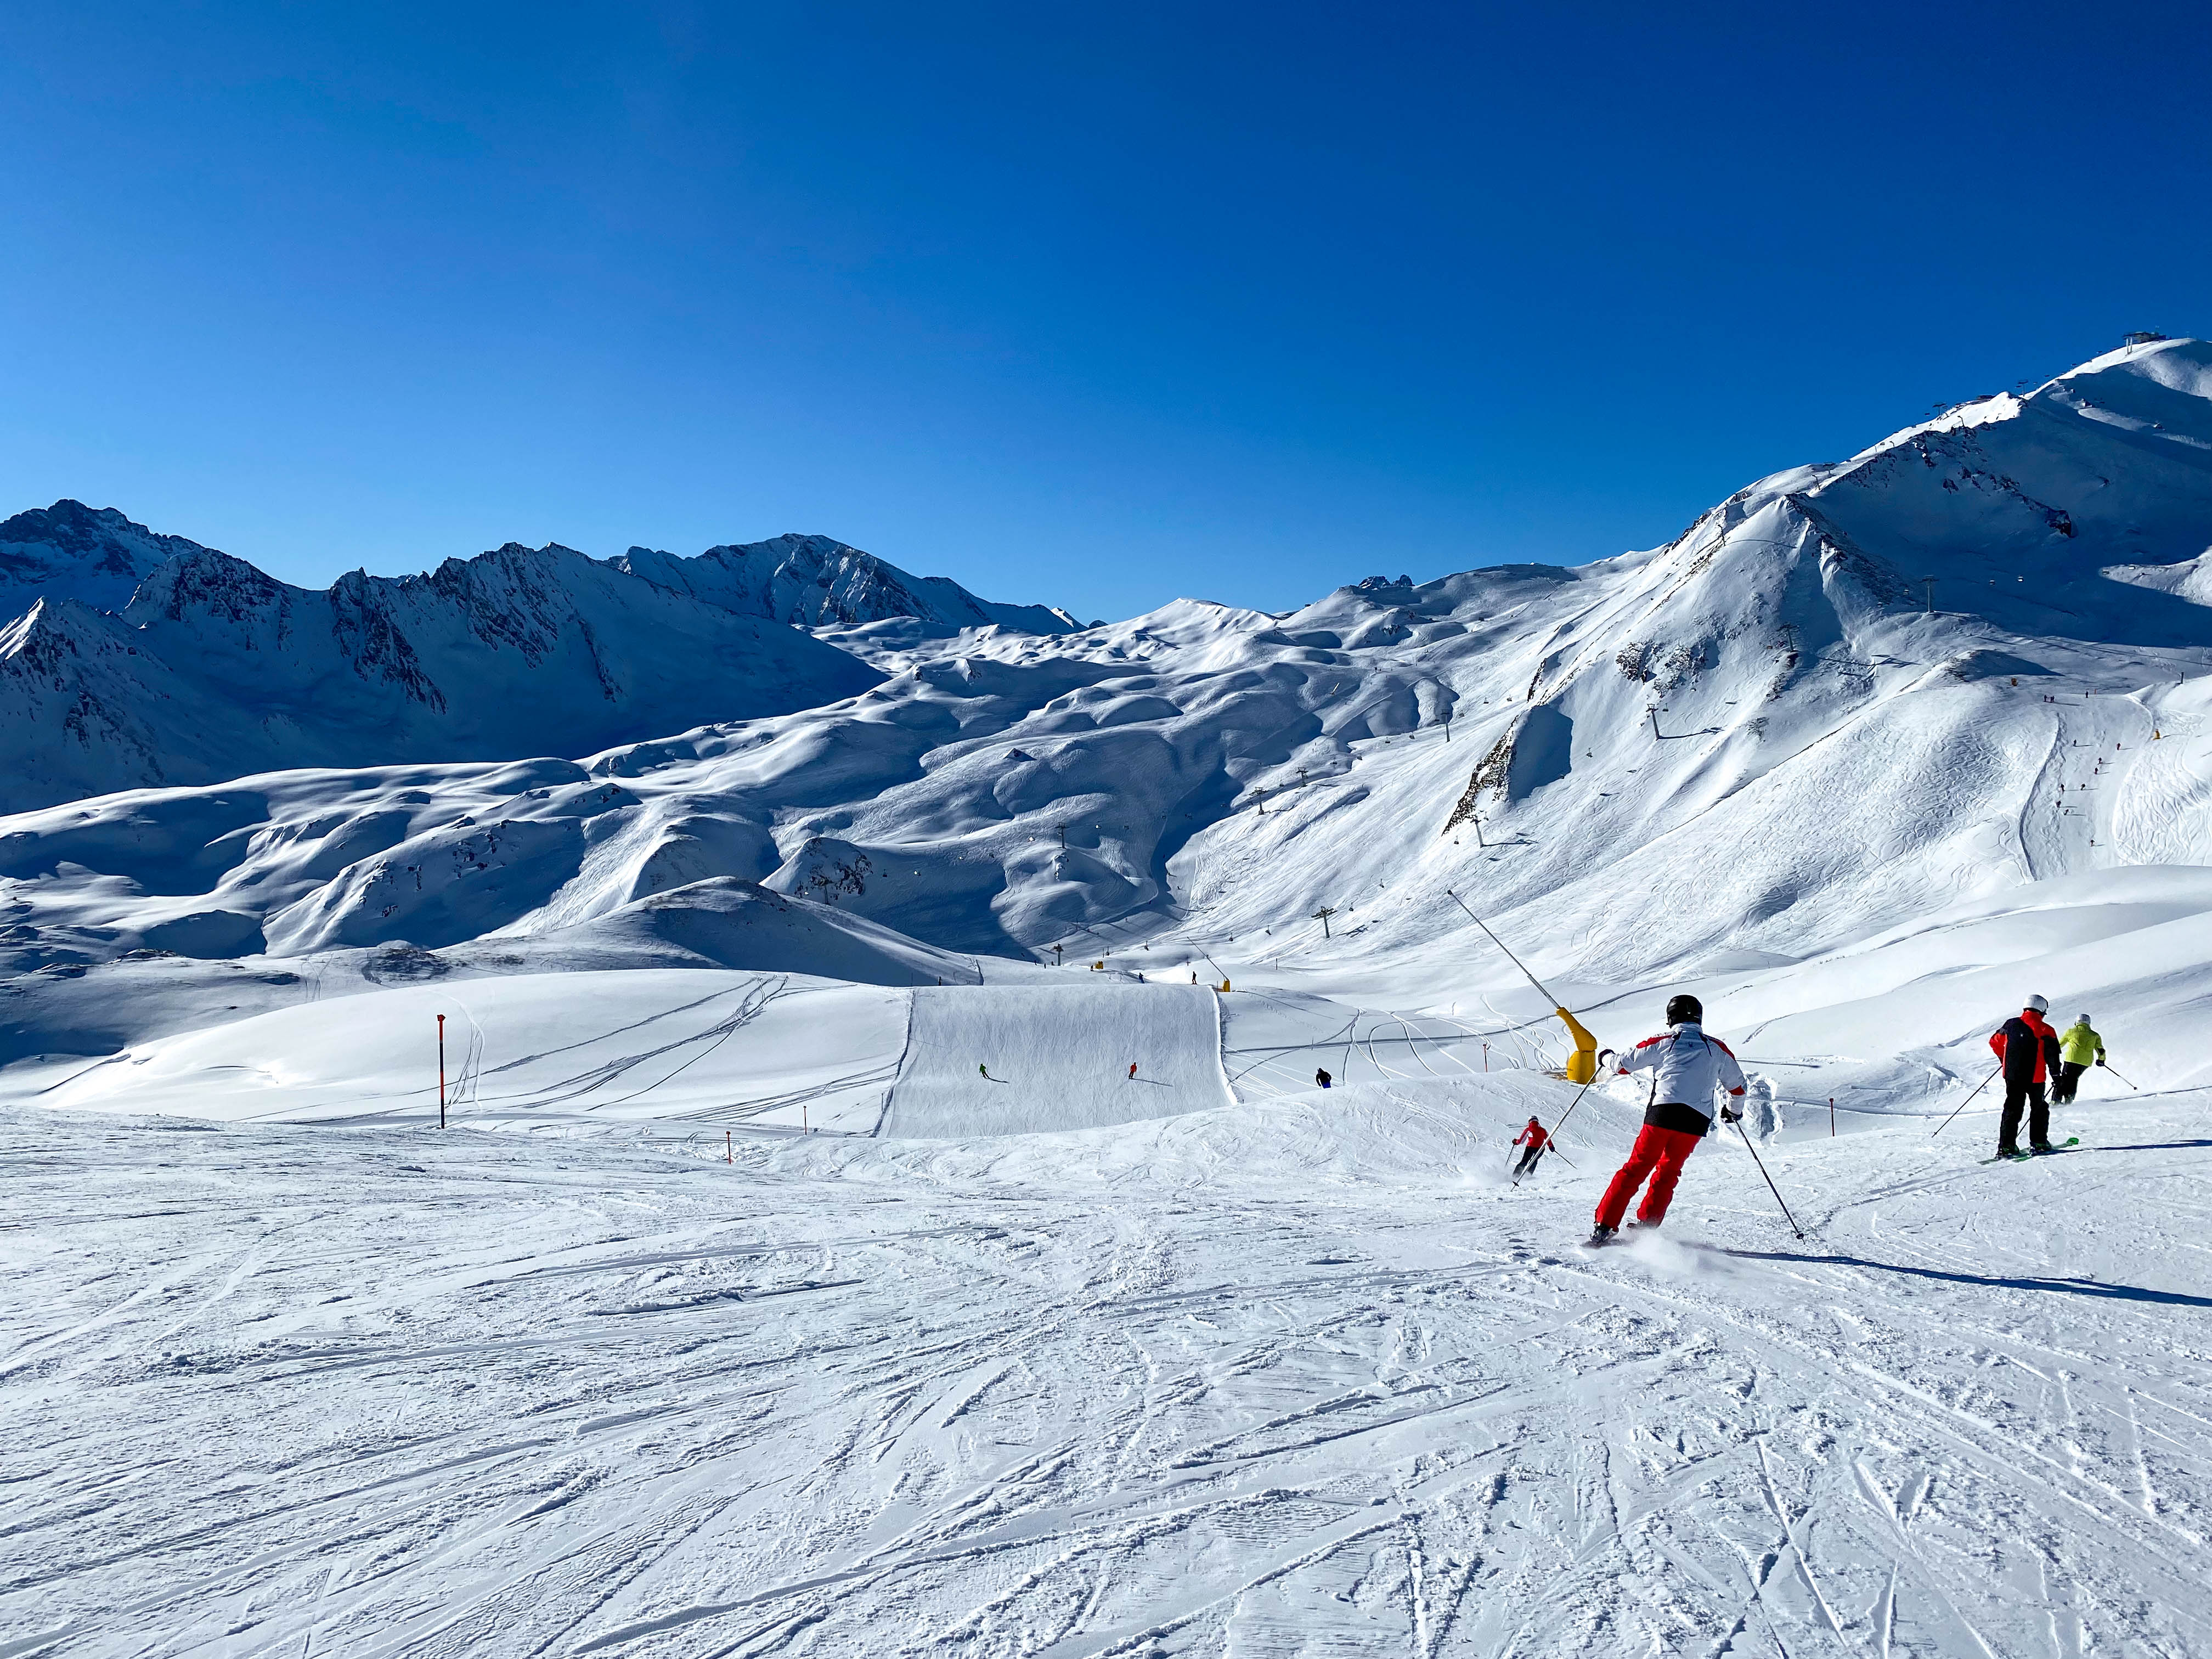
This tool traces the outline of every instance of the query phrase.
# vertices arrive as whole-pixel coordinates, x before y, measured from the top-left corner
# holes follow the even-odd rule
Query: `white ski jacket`
[[[1685,1022],[1644,1041],[1616,1060],[1620,1075],[1649,1069],[1656,1073],[1652,1106],[1681,1103],[1710,1121],[1716,1090],[1723,1089],[1732,1097],[1743,1097],[1747,1087],[1745,1075],[1729,1048],[1720,1040],[1708,1036],[1697,1023]]]

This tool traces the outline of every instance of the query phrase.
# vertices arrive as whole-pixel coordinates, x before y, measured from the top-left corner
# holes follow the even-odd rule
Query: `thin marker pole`
[[[1834,1097],[1831,1097],[1828,1103],[1831,1119],[1831,1126],[1832,1138],[1835,1137],[1836,1132],[1835,1107]]]
[[[726,1129],[726,1163],[733,1164],[733,1132]]]
[[[440,1013],[436,1017],[438,1038],[440,1127],[443,1130],[447,1126],[447,1089],[445,1053],[445,1026],[447,1017]]]

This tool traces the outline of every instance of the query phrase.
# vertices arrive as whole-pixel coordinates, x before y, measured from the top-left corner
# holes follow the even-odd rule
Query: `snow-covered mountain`
[[[140,583],[167,559],[202,555],[210,550],[184,538],[156,534],[112,507],[94,510],[66,498],[48,508],[23,512],[0,522],[0,617],[15,618],[43,598],[73,599],[97,609],[121,611]]]
[[[878,678],[852,656],[782,624],[841,626],[897,618],[927,633],[985,624],[1065,633],[1073,622],[1047,607],[994,605],[943,579],[918,579],[827,538],[794,537],[681,559],[641,550],[605,562],[559,546],[503,548],[419,576],[386,580],[352,572],[325,592],[293,587],[219,552],[67,500],[0,525],[0,602],[21,607],[0,639],[0,807],[12,811],[137,786],[210,781],[263,768],[509,757],[554,750],[576,752],[698,723],[783,713],[850,694]]]
[[[1739,491],[1665,546],[1578,568],[1492,567],[1419,585],[1371,579],[1281,617],[1193,600],[1079,634],[866,627],[882,684],[592,753],[588,721],[564,712],[573,760],[259,776],[186,792],[125,793],[6,822],[4,872],[17,878],[21,962],[91,960],[131,946],[155,911],[234,913],[232,933],[278,953],[550,937],[697,882],[732,881],[834,906],[937,950],[1034,962],[1054,956],[1330,977],[1439,1001],[1498,965],[1445,890],[1476,902],[1589,1001],[1648,979],[1785,969],[1840,945],[2028,885],[2212,861],[2207,711],[2212,611],[2191,597],[2212,533],[2212,346],[2179,340],[2108,354],[2022,398],[1985,399],[1897,434],[1847,462],[1791,470]],[[576,556],[512,550],[404,583],[342,582],[309,626],[300,596],[213,555],[171,566],[115,624],[78,611],[33,618],[25,657],[46,632],[137,685],[155,669],[123,653],[180,625],[234,681],[317,695],[340,671],[375,675],[380,721],[426,705],[394,641],[482,625],[501,663],[568,651],[568,683],[627,684],[651,653],[616,659],[610,641],[663,636],[684,617],[728,613],[688,593],[787,607],[781,589],[706,582],[766,568],[745,556],[653,563],[651,585]],[[804,564],[787,545],[779,568],[830,576],[821,617],[884,608],[854,563]],[[662,606],[613,635],[616,594],[641,590]],[[193,763],[269,752],[234,732]],[[471,739],[479,753],[525,734],[486,720]],[[315,640],[325,655],[298,668],[276,640]],[[172,764],[167,735],[140,732],[146,764]],[[320,641],[359,641],[343,665]],[[805,697],[811,665],[780,684]]]
[[[145,782],[197,782],[272,767],[501,757],[679,725],[701,715],[777,714],[860,690],[877,676],[854,658],[798,631],[661,590],[567,549],[508,546],[469,561],[450,561],[427,576],[384,580],[354,572],[322,592],[279,583],[244,562],[204,549],[158,566],[118,615],[66,599],[41,600],[0,635],[0,755],[11,805],[52,802]]]
[[[849,628],[895,618],[912,618],[947,631],[995,624],[1040,634],[1069,633],[1082,625],[1058,607],[1002,604],[984,600],[945,577],[917,578],[871,555],[827,537],[787,534],[762,543],[717,546],[690,559],[636,546],[616,562],[617,567],[660,586],[733,611],[809,628]]]

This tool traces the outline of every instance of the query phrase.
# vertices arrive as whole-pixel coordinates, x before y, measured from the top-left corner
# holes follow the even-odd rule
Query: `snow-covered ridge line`
[[[547,750],[578,753],[716,719],[750,718],[835,701],[878,678],[848,653],[805,632],[897,620],[930,634],[982,626],[1063,634],[1076,625],[1063,611],[986,602],[945,579],[920,579],[829,538],[789,536],[682,559],[642,549],[603,562],[554,544],[535,550],[514,544],[416,575],[383,579],[355,570],[322,591],[278,582],[245,561],[68,501],[0,523],[0,604],[21,609],[0,646],[0,809],[16,810],[133,786],[210,781],[270,767],[507,758]]]

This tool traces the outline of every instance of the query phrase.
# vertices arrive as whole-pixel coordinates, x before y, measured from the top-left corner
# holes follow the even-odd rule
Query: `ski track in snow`
[[[1463,1084],[1448,1103],[1385,1084],[1090,1133],[925,1143],[792,1138],[741,1140],[735,1166],[644,1149],[615,1133],[579,1142],[373,1126],[179,1127],[8,1110],[9,1300],[0,1376],[11,1410],[0,1587],[10,1651],[127,1655],[1404,1654],[2190,1654],[2212,1651],[2212,1451],[2203,1237],[2212,1146],[2182,1103],[2097,1107],[2088,1158],[1987,1169],[1916,1121],[1765,1153],[1815,1237],[1793,1242],[1741,1150],[1709,1144],[1693,1158],[1668,1234],[1596,1253],[1574,1248],[1608,1158],[1507,1188],[1495,1155],[1527,1103],[1565,1091],[1528,1076]],[[1613,1151],[1633,1120],[1614,1110],[1595,1138]]]

